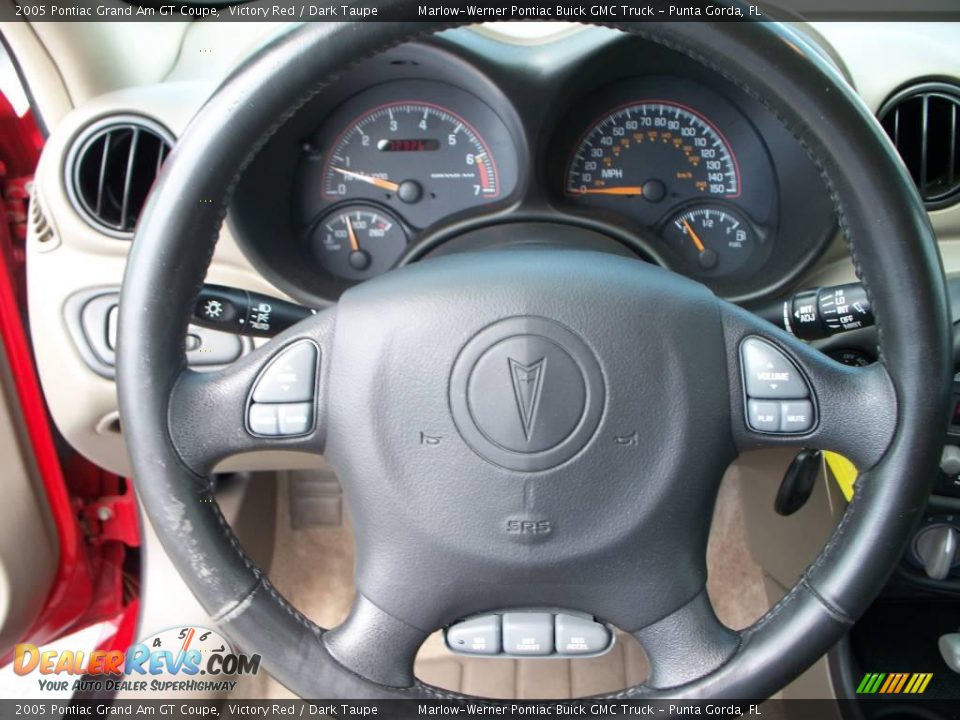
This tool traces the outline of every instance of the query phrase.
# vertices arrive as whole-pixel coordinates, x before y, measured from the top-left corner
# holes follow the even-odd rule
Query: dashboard
[[[600,250],[633,255],[701,281],[726,298],[747,303],[780,294],[818,258],[837,232],[832,203],[814,164],[797,141],[760,102],[719,75],[666,48],[604,29],[591,29],[553,44],[504,46],[474,32],[457,31],[389,50],[351,69],[302,107],[269,141],[241,179],[229,218],[241,248],[270,281],[301,302],[323,306],[350,287],[398,266],[439,254],[503,246],[534,235],[540,243],[572,243],[571,226],[580,228],[575,242]],[[524,233],[514,233],[518,223],[529,224]]]

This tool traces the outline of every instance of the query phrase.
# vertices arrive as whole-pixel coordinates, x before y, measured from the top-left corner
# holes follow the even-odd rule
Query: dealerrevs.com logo
[[[16,645],[13,667],[18,675],[37,674],[41,691],[106,692],[161,692],[232,691],[236,684],[235,676],[256,674],[259,670],[261,655],[236,653],[222,635],[205,628],[188,626],[165,630],[129,647],[126,651],[110,650],[81,651],[77,650],[42,650],[31,644]]]

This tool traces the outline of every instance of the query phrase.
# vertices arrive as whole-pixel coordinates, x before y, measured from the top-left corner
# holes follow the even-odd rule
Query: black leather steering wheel
[[[635,635],[651,658],[652,677],[617,697],[760,698],[776,692],[836,643],[882,588],[923,508],[934,477],[951,373],[951,346],[945,287],[934,237],[920,200],[877,123],[833,69],[785,25],[743,23],[614,24],[686,54],[737,84],[782,120],[819,166],[880,325],[881,360],[867,369],[843,366],[689,280],[631,258],[561,248],[467,253],[426,261],[384,275],[346,292],[339,305],[297,325],[225,370],[201,375],[186,368],[183,337],[237,178],[268,137],[337,72],[362,57],[442,28],[430,23],[314,24],[293,29],[243,65],[204,106],[178,141],[139,225],[122,290],[118,378],[123,423],[140,498],[157,534],[184,579],[223,631],[243,648],[261,653],[269,672],[300,696],[332,698],[456,698],[413,678],[413,656],[428,633],[463,616],[508,608],[557,607],[593,614]],[[827,546],[789,593],[754,626],[737,633],[719,623],[707,597],[705,552],[712,509],[723,471],[740,451],[774,444],[839,450],[862,470],[853,499]],[[212,497],[208,476],[217,460],[260,448],[325,453],[342,481],[356,540],[358,598],[347,621],[331,631],[317,627],[290,606],[242,551]],[[786,354],[810,389],[817,419],[813,429],[793,437],[753,432],[746,422],[741,350],[746,337],[760,338]],[[296,439],[254,437],[245,429],[249,395],[256,379],[278,351],[306,341],[320,355],[312,402],[314,430]],[[541,385],[519,415],[511,379]],[[543,533],[514,533],[518,520],[551,530]],[[390,9],[415,11],[413,0],[396,0]],[[613,440],[632,432],[636,441],[623,446]]]

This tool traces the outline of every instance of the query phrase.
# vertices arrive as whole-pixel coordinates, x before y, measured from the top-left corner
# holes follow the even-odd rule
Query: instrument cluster
[[[484,207],[512,193],[517,183],[519,157],[511,135],[502,119],[480,99],[450,84],[427,81],[398,81],[363,91],[336,110],[312,139],[301,170],[301,201],[305,220],[317,219],[310,233],[310,242],[318,262],[332,274],[350,281],[360,281],[389,270],[400,260],[410,241],[418,237],[423,230],[452,217]]]
[[[755,128],[741,112],[723,96],[700,84],[668,75],[627,79],[605,89],[576,105],[556,139],[556,155],[567,157],[562,168],[555,163],[549,172],[562,176],[563,205],[576,214],[603,218],[626,231],[653,238],[654,247],[665,265],[721,290],[762,269],[772,247],[777,218],[777,185],[771,158]]]
[[[638,39],[593,34],[579,49],[546,48],[525,67],[522,47],[508,57],[495,45],[459,43],[463,30],[442,42],[402,45],[359,67],[298,114],[267,161],[258,161],[241,184],[233,216],[239,228],[264,234],[266,204],[286,202],[291,227],[274,235],[293,235],[293,246],[245,242],[293,296],[310,301],[333,301],[350,286],[443,250],[445,244],[482,228],[518,222],[579,226],[640,257],[703,282],[720,295],[739,301],[758,299],[784,287],[815,260],[836,231],[832,208],[813,163],[787,130],[753,98],[666,49],[650,46],[637,53]]]

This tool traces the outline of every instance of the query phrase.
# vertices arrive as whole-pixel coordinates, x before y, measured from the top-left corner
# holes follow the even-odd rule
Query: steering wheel
[[[122,288],[118,376],[123,425],[142,505],[178,571],[223,632],[245,649],[261,653],[267,670],[303,698],[460,698],[414,679],[413,656],[429,632],[472,614],[515,608],[559,608],[590,613],[636,636],[652,662],[650,679],[616,697],[761,698],[776,692],[832,647],[871,602],[896,564],[932,487],[951,377],[951,345],[945,286],[934,236],[918,196],[881,129],[845,83],[794,30],[778,24],[732,23],[616,23],[611,26],[672,48],[715,70],[767,106],[804,146],[822,174],[880,326],[881,361],[863,369],[843,366],[690,280],[634,259],[580,249],[531,247],[448,255],[396,270],[347,291],[337,306],[303,321],[224,370],[202,374],[186,368],[183,338],[235,184],[255,153],[289,116],[351,62],[447,27],[429,23],[306,24],[278,38],[238,70],[199,111],[170,156],[139,225]],[[784,445],[834,449],[861,469],[854,497],[826,547],[784,598],[752,627],[736,633],[717,620],[705,591],[707,536],[723,469],[743,450]],[[291,607],[243,552],[212,497],[209,474],[219,459],[242,452],[281,449],[326,455],[342,482],[355,537],[357,599],[345,623],[331,630],[319,628]],[[747,419],[763,372],[750,365],[759,357],[802,390],[813,425],[791,435],[756,431]],[[296,437],[262,436],[248,426],[273,361],[311,380],[297,415],[303,433]],[[388,10],[415,13],[415,0],[395,0]]]

